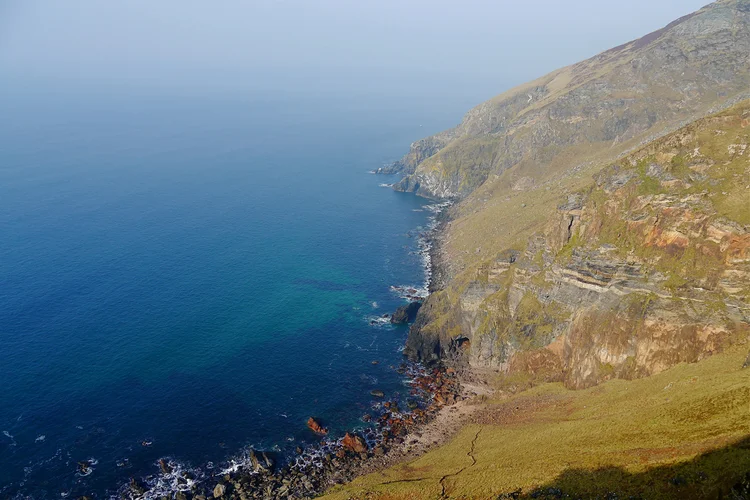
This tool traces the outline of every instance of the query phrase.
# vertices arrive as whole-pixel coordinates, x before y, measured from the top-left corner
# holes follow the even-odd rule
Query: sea
[[[450,84],[432,93],[424,82],[415,82],[404,91],[388,90],[310,92],[272,89],[178,92],[165,88],[36,84],[6,85],[0,99],[0,339],[0,498],[111,498],[133,477],[145,481],[157,496],[173,486],[157,465],[161,458],[205,482],[233,465],[247,448],[272,451],[279,460],[319,440],[305,426],[310,415],[320,419],[335,437],[364,424],[360,418],[376,404],[369,392],[377,388],[390,397],[407,391],[404,376],[398,373],[407,327],[391,325],[383,316],[407,302],[394,287],[425,289],[427,277],[421,236],[430,224],[434,202],[388,189],[397,178],[370,173],[407,152],[410,142],[458,123],[472,96],[454,99]]]

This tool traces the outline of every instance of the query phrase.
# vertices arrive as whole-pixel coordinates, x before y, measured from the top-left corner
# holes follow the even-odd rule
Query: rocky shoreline
[[[462,389],[455,371],[449,368],[427,370],[418,365],[401,365],[399,371],[410,378],[409,396],[404,400],[386,400],[380,404],[378,413],[363,415],[362,420],[372,425],[364,429],[348,432],[340,439],[322,439],[319,444],[297,451],[298,456],[283,465],[277,467],[270,453],[249,449],[241,466],[216,477],[198,480],[189,473],[176,471],[168,461],[160,460],[159,465],[164,475],[175,475],[176,491],[163,496],[151,490],[134,478],[121,492],[120,499],[172,498],[179,500],[239,499],[304,499],[318,496],[333,486],[350,481],[358,476],[419,455],[431,447],[441,443],[452,432],[445,432],[445,423],[440,424],[439,432],[429,432],[429,426],[441,418],[445,420],[447,411],[455,410],[460,401],[465,405],[473,394]],[[322,425],[318,434],[323,435]]]

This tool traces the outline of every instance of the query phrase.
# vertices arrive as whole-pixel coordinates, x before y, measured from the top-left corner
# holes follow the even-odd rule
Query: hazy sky
[[[384,78],[396,86],[399,78],[449,78],[471,86],[473,82],[501,90],[638,37],[706,4],[708,0],[558,0],[450,0],[0,0],[0,78],[122,83],[135,85],[218,86],[242,87],[252,83],[302,88],[348,78],[353,82]]]

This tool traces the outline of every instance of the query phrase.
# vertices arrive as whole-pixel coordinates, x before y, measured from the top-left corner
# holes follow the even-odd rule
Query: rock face
[[[421,302],[414,301],[404,306],[399,307],[391,317],[391,323],[396,324],[401,324],[412,323],[416,318],[418,312],[421,306]]]
[[[562,381],[570,388],[585,388],[611,378],[632,378],[655,374],[681,362],[695,362],[717,352],[750,333],[750,102],[746,101],[724,112],[698,121],[648,145],[602,170],[588,187],[561,198],[558,208],[521,249],[510,249],[488,257],[427,299],[410,331],[405,352],[412,358],[428,362],[441,360],[526,374],[533,379]]]
[[[407,174],[394,188],[433,198],[464,198],[488,179],[518,165],[529,166],[565,164],[569,167],[592,159],[602,152],[622,152],[634,143],[662,135],[666,131],[705,115],[712,108],[719,110],[738,95],[746,95],[750,89],[750,0],[721,0],[676,21],[660,30],[511,90],[472,109],[457,127],[413,143],[408,154],[382,172]]]

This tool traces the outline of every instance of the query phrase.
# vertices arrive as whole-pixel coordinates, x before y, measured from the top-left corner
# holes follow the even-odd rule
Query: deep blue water
[[[389,285],[423,285],[423,267],[409,232],[427,222],[426,201],[378,186],[389,179],[366,173],[403,154],[411,141],[452,124],[463,104],[435,106],[427,97],[268,94],[220,97],[171,97],[157,93],[14,90],[0,98],[0,337],[0,497],[61,498],[61,494],[107,496],[130,477],[155,475],[160,456],[209,471],[246,446],[288,448],[316,440],[304,426],[309,415],[320,416],[336,436],[357,423],[370,404],[369,391],[376,388],[392,393],[404,390],[401,378],[392,367],[399,364],[407,329],[370,325],[369,317],[391,311],[403,302],[389,290]],[[93,458],[98,461],[89,477],[76,474],[76,462]]]

